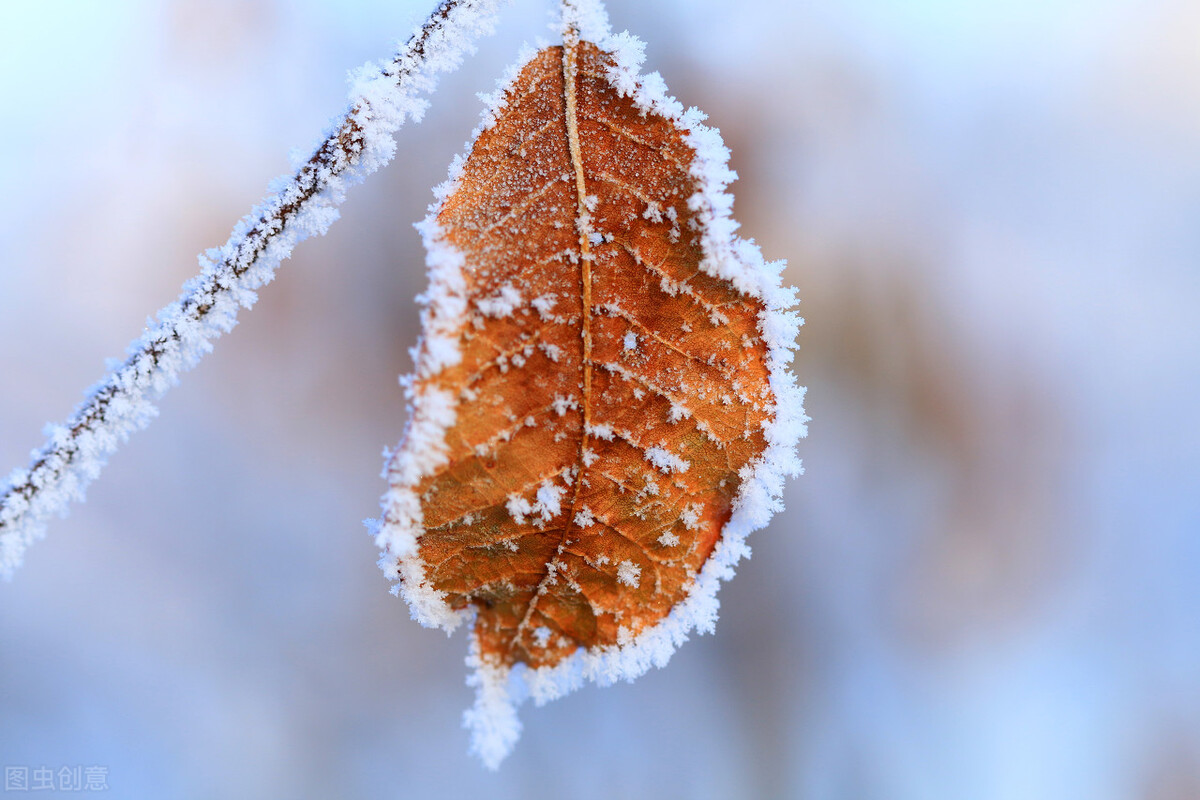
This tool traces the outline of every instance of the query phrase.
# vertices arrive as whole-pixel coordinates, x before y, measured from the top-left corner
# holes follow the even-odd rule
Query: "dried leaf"
[[[776,510],[783,474],[799,472],[792,445],[804,426],[799,394],[787,368],[796,326],[793,291],[779,287],[780,264],[766,265],[755,247],[734,238],[724,186],[731,178],[719,136],[666,95],[658,76],[636,77],[641,45],[630,37],[596,36],[600,45],[568,35],[564,44],[532,54],[493,108],[424,228],[432,275],[410,391],[410,421],[401,447],[389,462],[381,561],[422,622],[452,629],[466,618],[474,621],[472,659],[481,698],[468,720],[476,729],[476,747],[493,765],[507,752],[519,729],[512,706],[527,692],[547,700],[589,677],[605,681],[639,674],[653,663],[662,664],[692,628],[712,628],[716,584],[745,550],[741,539]]]

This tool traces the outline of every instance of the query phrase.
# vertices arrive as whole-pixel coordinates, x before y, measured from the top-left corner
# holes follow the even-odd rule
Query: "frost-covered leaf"
[[[589,678],[608,683],[662,664],[692,629],[710,630],[716,615],[715,587],[745,550],[742,538],[776,511],[783,478],[800,470],[792,449],[804,426],[801,397],[788,368],[797,326],[793,291],[780,286],[781,264],[764,264],[757,248],[734,237],[726,151],[717,133],[667,95],[658,75],[637,76],[642,45],[628,35],[610,36],[603,18],[591,6],[572,20],[563,44],[533,53],[494,97],[465,161],[457,161],[423,230],[429,252],[430,278],[404,441],[388,463],[380,562],[421,622],[451,629],[469,619],[478,703],[468,715],[478,753],[495,766],[519,734],[514,706],[528,694],[548,700]]]

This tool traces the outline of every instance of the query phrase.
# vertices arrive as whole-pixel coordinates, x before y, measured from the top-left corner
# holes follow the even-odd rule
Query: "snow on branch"
[[[65,514],[71,500],[82,500],[87,483],[97,477],[108,457],[133,432],[145,426],[157,413],[154,403],[213,347],[213,340],[233,328],[240,307],[250,308],[256,300],[256,290],[270,282],[277,267],[299,241],[324,233],[335,220],[346,190],[389,162],[395,153],[393,134],[408,118],[419,121],[428,103],[422,96],[435,88],[437,73],[456,69],[479,36],[492,31],[501,0],[443,0],[392,60],[363,68],[354,78],[348,110],[298,171],[271,184],[272,193],[236,225],[227,243],[200,256],[201,273],[184,285],[179,299],[159,312],[142,336],[129,345],[126,357],[89,391],[84,401],[64,423],[47,427],[47,442],[33,453],[29,468],[15,470],[0,487],[0,575],[10,579],[30,542],[42,536],[51,514]]]

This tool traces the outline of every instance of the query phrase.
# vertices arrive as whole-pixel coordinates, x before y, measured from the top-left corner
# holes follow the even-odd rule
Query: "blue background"
[[[480,114],[475,92],[489,90],[524,41],[548,35],[546,3],[518,0],[476,57],[440,87],[425,123],[400,130],[398,160],[352,193],[329,236],[303,244],[234,333],[163,401],[161,418],[122,449],[70,519],[56,522],[11,584],[0,585],[0,764],[107,766],[114,797],[749,797],[1018,800],[1181,800],[1200,796],[1200,422],[1200,46],[1200,7],[1187,0],[1024,0],[1003,3],[612,0],[613,24],[647,40],[649,60],[684,103],[705,108],[735,152],[737,216],[770,258],[787,258],[808,320],[797,365],[814,422],[801,450],[809,474],[788,485],[788,511],[751,539],[756,555],[724,589],[718,634],[686,644],[665,671],[523,711],[525,738],[497,775],[466,756],[464,641],[419,628],[388,590],[360,520],[377,513],[381,448],[398,440],[404,416],[396,375],[408,369],[424,260],[413,228]],[[224,241],[232,224],[344,106],[346,70],[387,53],[432,2],[232,0],[46,1],[0,5],[0,469],[23,464],[45,421],[64,419],[87,387],[195,270],[195,254]]]

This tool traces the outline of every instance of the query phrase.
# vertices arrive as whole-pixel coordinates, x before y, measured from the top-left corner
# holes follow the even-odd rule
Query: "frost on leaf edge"
[[[593,43],[616,60],[607,77],[620,94],[631,97],[641,110],[667,118],[685,133],[685,140],[695,153],[691,172],[700,187],[688,204],[703,223],[701,269],[765,303],[758,325],[768,348],[769,382],[776,399],[772,421],[764,425],[767,451],[749,467],[734,503],[734,514],[722,529],[719,541],[685,596],[662,621],[617,646],[578,650],[560,664],[533,669],[521,664],[510,670],[483,660],[473,633],[467,664],[474,672],[467,681],[477,689],[476,704],[463,718],[472,735],[472,748],[489,767],[497,767],[518,739],[521,727],[515,709],[528,697],[539,705],[567,694],[591,680],[601,686],[637,678],[653,667],[663,667],[692,631],[712,633],[719,605],[716,595],[721,581],[733,578],[735,565],[750,552],[745,540],[749,533],[765,526],[782,505],[781,498],[785,478],[803,473],[794,448],[806,432],[807,417],[803,410],[803,392],[790,368],[802,319],[797,315],[795,290],[781,284],[784,262],[766,262],[756,244],[736,237],[737,223],[731,218],[732,198],[725,189],[737,177],[728,167],[729,152],[716,129],[703,125],[705,115],[696,109],[686,109],[669,95],[659,73],[639,75],[645,45],[628,32],[614,35],[607,32]]]
[[[398,450],[387,454],[383,476],[389,487],[381,501],[383,516],[375,525],[375,541],[381,551],[379,565],[393,585],[392,590],[408,603],[413,618],[426,627],[441,627],[449,633],[473,617],[473,609],[455,610],[445,601],[446,594],[428,585],[425,579],[426,566],[419,554],[418,540],[425,530],[417,486],[447,462],[445,433],[456,423],[458,398],[430,385],[419,386],[418,379],[427,379],[458,363],[461,357],[456,334],[467,321],[465,258],[448,240],[437,221],[446,201],[459,186],[467,155],[457,155],[451,164],[448,179],[433,189],[435,199],[423,220],[416,225],[425,247],[430,286],[416,300],[421,306],[421,337],[411,352],[415,372],[400,379],[406,395],[408,419]],[[472,133],[463,151],[469,155],[479,137],[494,125],[524,67],[537,55],[537,48],[523,47],[517,60],[498,81],[495,92],[479,96],[486,106],[480,124]]]
[[[578,650],[558,665],[536,668],[499,666],[484,659],[473,631],[470,635],[468,684],[476,688],[476,704],[464,713],[464,724],[472,733],[471,749],[491,768],[497,767],[519,739],[521,725],[515,709],[528,698],[540,705],[593,681],[601,686],[638,677],[653,667],[662,667],[692,632],[709,633],[716,627],[719,582],[733,578],[735,565],[750,552],[745,540],[749,533],[765,526],[781,506],[784,479],[803,473],[795,445],[807,434],[802,389],[790,369],[800,325],[795,290],[782,284],[783,261],[766,262],[757,245],[735,235],[739,224],[731,217],[733,198],[725,189],[737,176],[728,167],[729,152],[717,130],[704,124],[706,116],[696,108],[686,109],[672,97],[659,73],[640,74],[645,44],[628,32],[612,35],[602,8],[592,0],[566,3],[562,30],[572,29],[615,59],[607,78],[620,95],[630,97],[641,110],[671,120],[695,153],[691,171],[699,187],[688,204],[702,222],[702,270],[764,303],[758,326],[766,344],[769,382],[777,402],[771,420],[763,427],[768,449],[746,469],[730,520],[723,527],[717,544],[683,598],[662,621],[618,645]],[[422,533],[420,503],[413,488],[445,462],[444,434],[454,422],[454,399],[432,389],[415,390],[415,378],[432,376],[458,359],[457,344],[444,336],[465,322],[463,258],[445,239],[435,220],[445,201],[457,187],[466,156],[458,156],[450,168],[450,179],[438,187],[428,217],[418,225],[427,248],[431,287],[423,297],[422,329],[426,332],[413,354],[417,374],[404,379],[411,415],[400,450],[391,456],[384,474],[391,486],[384,499],[385,519],[376,540],[385,551],[379,562],[420,623],[452,631],[474,615],[472,608],[456,612],[445,602],[445,595],[424,583],[424,565],[418,554],[417,540]],[[491,95],[481,97],[487,106],[465,152],[469,153],[479,135],[494,124],[517,77],[538,51],[526,47]]]

